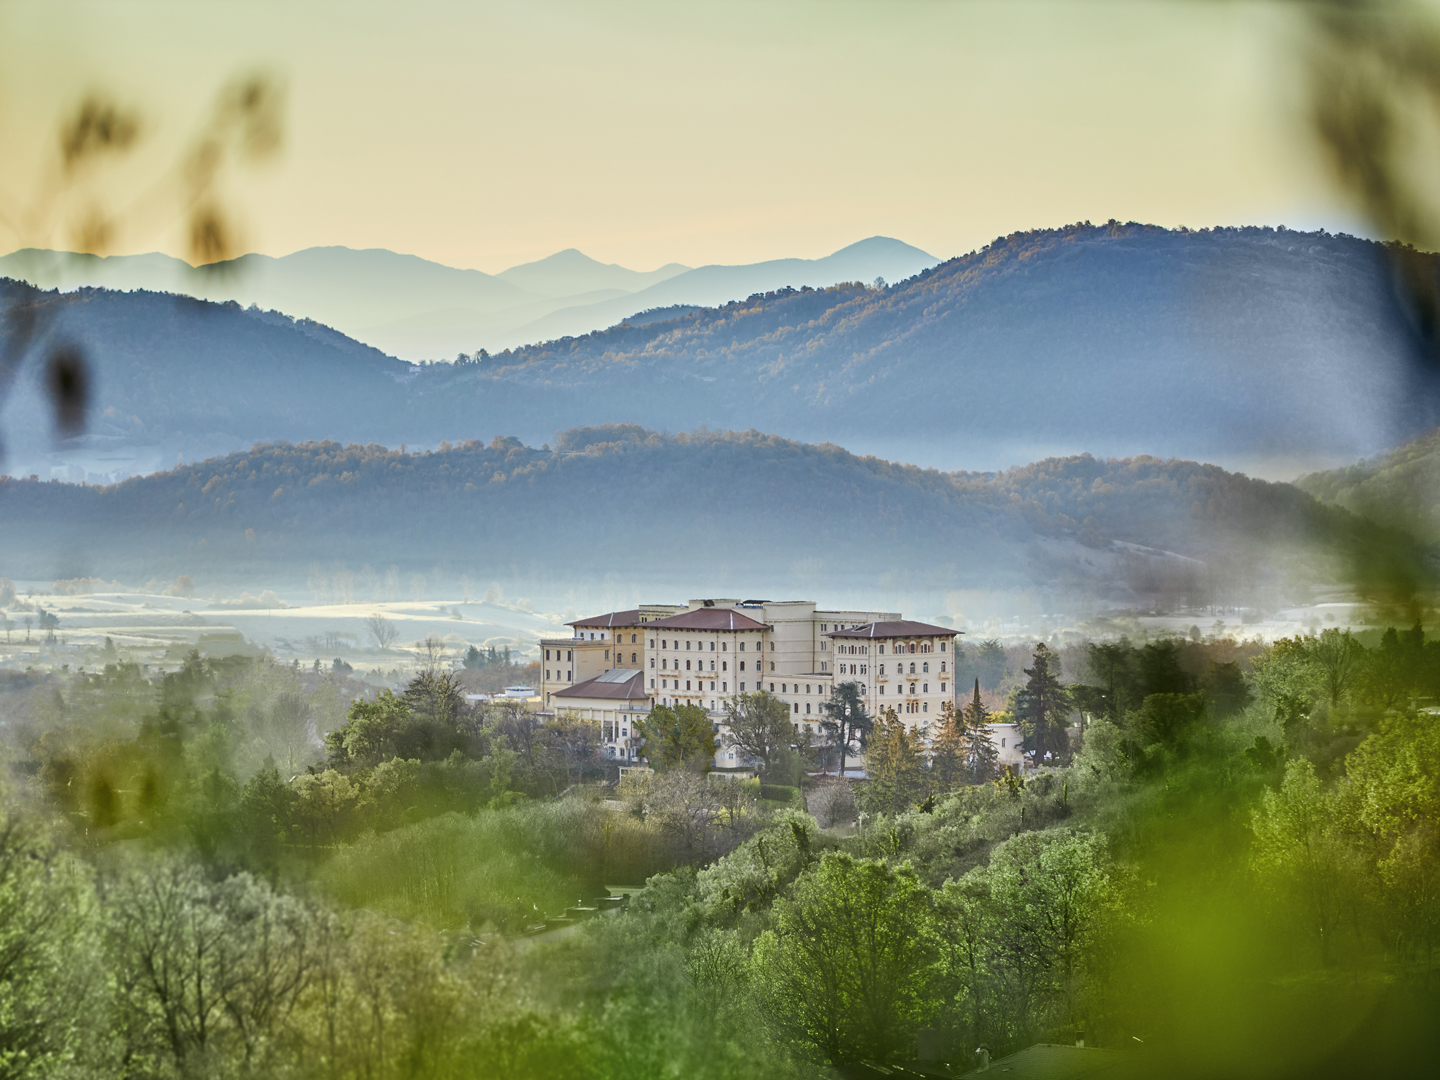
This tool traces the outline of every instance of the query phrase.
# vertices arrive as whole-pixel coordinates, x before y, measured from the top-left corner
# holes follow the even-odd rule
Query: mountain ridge
[[[44,314],[57,334],[89,345],[95,374],[92,446],[134,444],[141,433],[162,450],[149,468],[283,438],[433,446],[442,438],[505,430],[538,445],[559,428],[626,420],[657,429],[761,429],[809,442],[842,442],[859,452],[933,465],[984,469],[1086,451],[1105,457],[1148,453],[1203,460],[1276,478],[1366,457],[1440,424],[1440,384],[1398,299],[1383,246],[1354,238],[1254,228],[1183,232],[1114,223],[1016,234],[893,284],[779,288],[714,307],[656,306],[606,329],[440,364],[374,366],[379,353],[352,341],[343,347],[371,359],[351,373],[332,372],[307,343],[314,322],[226,305],[97,290],[60,294],[13,283],[0,289],[0,302]],[[345,384],[339,393],[311,392],[303,405],[274,398],[288,382],[268,386],[242,348],[219,338],[245,319],[262,318],[297,335],[289,365],[317,364]],[[30,365],[1,420],[15,459],[52,459],[37,365]],[[84,465],[78,478],[105,479],[117,470],[65,459],[60,476]],[[274,338],[261,365],[283,362],[284,339]]]
[[[0,573],[16,578],[203,574],[210,580],[271,580],[308,563],[345,563],[441,577],[461,574],[545,578],[563,560],[565,580],[596,576],[642,583],[653,570],[652,550],[693,544],[699,530],[735,529],[738,514],[749,524],[743,544],[707,544],[705,575],[716,583],[847,582],[857,587],[928,591],[1032,589],[1079,592],[1122,603],[1221,603],[1267,596],[1275,603],[1333,577],[1336,565],[1387,545],[1413,559],[1417,552],[1344,510],[1324,505],[1291,485],[1273,484],[1203,464],[1146,457],[1106,461],[1087,455],[1038,462],[997,473],[947,473],[751,431],[662,434],[626,423],[560,431],[552,448],[534,449],[511,437],[467,441],[420,453],[334,441],[269,444],[102,488],[7,479],[0,483]],[[606,541],[577,545],[574,530]]]
[[[162,254],[100,256],[26,248],[0,257],[0,274],[44,288],[102,287],[167,292],[220,302],[231,300],[322,322],[372,346],[410,360],[447,358],[477,349],[511,347],[533,340],[547,314],[568,309],[565,326],[587,333],[654,304],[645,299],[631,306],[623,298],[697,272],[676,262],[645,273],[597,261],[572,248],[494,274],[454,267],[386,248],[310,247],[280,257],[254,253],[199,268]],[[832,284],[859,271],[866,277],[894,273],[898,251],[909,252],[907,265],[936,262],[932,256],[891,239],[877,246],[873,237],[816,260],[790,260],[797,284]],[[714,295],[716,273],[732,284],[722,301],[768,287],[776,271],[774,262],[699,269],[705,272],[689,287],[672,285],[670,296]],[[622,314],[612,318],[607,302]]]

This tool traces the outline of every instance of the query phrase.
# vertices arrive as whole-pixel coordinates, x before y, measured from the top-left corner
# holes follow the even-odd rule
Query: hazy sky
[[[240,173],[230,188],[249,248],[278,255],[312,245],[378,246],[492,272],[569,247],[635,268],[822,255],[868,235],[893,235],[944,258],[1015,230],[1111,218],[1196,227],[1214,224],[1347,225],[1299,134],[1286,15],[1272,5],[1205,2],[906,2],[491,2],[485,3],[35,2],[0,1],[0,213],[0,252],[31,243],[62,247],[72,240],[42,217],[19,236],[12,222],[52,184],[56,124],[90,89],[107,89],[145,118],[144,150],[104,180],[104,197],[121,207],[165,169],[228,75],[264,66],[289,86],[288,137],[283,158],[259,171]],[[173,214],[118,236],[119,251],[184,250]]]

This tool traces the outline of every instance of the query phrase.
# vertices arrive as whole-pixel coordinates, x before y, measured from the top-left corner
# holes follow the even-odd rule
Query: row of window
[[[565,654],[564,660],[568,662],[572,661],[572,654],[573,650],[564,650],[556,649],[554,651],[555,655],[554,659],[558,661],[562,658],[558,655],[563,651]],[[551,650],[545,649],[545,659],[547,662],[551,660]],[[606,655],[608,659],[608,650]]]
[[[678,651],[682,648],[680,639],[660,639],[660,649],[665,650],[671,650]],[[701,641],[697,644],[687,638],[684,642],[684,649],[688,651],[692,649],[692,645],[700,651],[704,651],[707,642]],[[721,641],[719,651],[724,652],[728,651],[728,641]],[[746,641],[740,640],[737,651],[746,651]],[[716,642],[712,640],[709,644],[709,651],[716,651]],[[649,639],[648,648],[655,648],[655,639]],[[756,642],[754,651],[761,651],[762,643]],[[770,650],[775,652],[775,643],[771,641]]]
[[[551,681],[552,677],[550,669],[545,669],[545,682]],[[561,669],[555,669],[553,678],[558,681],[561,675]],[[571,670],[565,670],[565,681],[571,681]]]

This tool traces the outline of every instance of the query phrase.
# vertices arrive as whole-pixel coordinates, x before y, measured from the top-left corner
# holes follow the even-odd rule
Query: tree
[[[981,699],[978,678],[975,683],[973,699],[963,710],[962,758],[971,783],[982,783],[994,778],[998,771],[998,751],[994,744],[989,731],[989,714]]]
[[[634,724],[634,729],[643,742],[643,752],[650,765],[658,772],[681,768],[696,772],[707,772],[713,765],[713,760],[718,748],[713,726],[706,711],[701,706],[685,705],[674,707],[655,705],[647,716]]]
[[[93,1025],[106,1011],[106,973],[98,969],[94,897],[86,868],[71,859],[34,826],[12,811],[0,818],[0,1076],[13,1077],[77,1075],[89,1072],[81,1064],[103,1039]]]
[[[30,642],[30,631],[34,621],[33,616],[28,614],[23,617],[23,621],[26,629],[26,642]]]
[[[1251,819],[1255,840],[1251,861],[1271,886],[1297,901],[1324,960],[1329,958],[1333,937],[1346,913],[1345,856],[1338,829],[1339,817],[1335,796],[1322,788],[1311,763],[1304,758],[1288,762],[1279,791],[1264,791]]]
[[[846,758],[864,747],[873,723],[868,713],[860,684],[853,682],[844,682],[834,686],[830,698],[821,706],[827,718],[820,722],[830,744],[838,749],[840,757],[839,775],[844,776]]]
[[[739,694],[725,702],[729,740],[750,761],[759,761],[767,774],[787,754],[795,738],[789,704],[763,691]]]
[[[964,782],[968,775],[965,759],[965,720],[951,701],[942,703],[940,723],[932,744],[931,773],[941,791],[952,790]],[[978,677],[976,683],[978,695]]]
[[[1069,748],[1064,724],[1072,707],[1068,694],[1059,681],[1059,661],[1043,642],[1036,646],[1031,668],[1023,669],[1029,680],[1016,693],[1014,713],[1024,735],[1035,766],[1043,764],[1048,754],[1058,758]]]
[[[1318,671],[1323,691],[1333,709],[1355,680],[1362,662],[1362,649],[1348,630],[1342,631],[1336,628],[1327,628],[1309,645],[1309,654]]]
[[[224,1075],[226,1060],[243,1062],[248,1075],[265,1075],[269,1054],[283,1054],[292,1040],[285,1038],[291,1015],[310,984],[316,967],[312,914],[295,899],[275,893],[245,873],[213,883],[193,864],[169,860],[158,862],[122,881],[110,899],[108,937],[118,1000],[132,1050],[145,1050],[169,1060],[179,1075]]]
[[[986,639],[980,643],[977,654],[977,663],[980,682],[987,691],[994,691],[1005,676],[1006,666],[1006,657],[1004,649],[998,639]]]
[[[373,701],[357,701],[349,708],[344,726],[325,734],[325,744],[331,760],[338,764],[372,765],[397,754],[412,717],[409,703],[403,698],[397,698],[388,690],[384,690]]]
[[[38,623],[41,630],[46,632],[48,642],[53,643],[55,639],[54,630],[59,627],[60,620],[57,615],[41,607],[38,611]]]
[[[903,723],[893,707],[881,710],[869,743],[866,760],[866,782],[863,793],[865,808],[873,813],[884,813],[893,816],[916,803],[926,780],[920,737]]]
[[[367,620],[366,626],[369,635],[377,650],[384,652],[389,650],[399,636],[399,629],[389,620],[379,613],[373,613]]]
[[[916,1030],[928,1016],[930,987],[938,972],[938,939],[930,894],[907,863],[895,869],[880,861],[857,860],[847,854],[828,852],[815,869],[797,879],[791,899],[775,903],[775,928],[764,932],[754,946],[752,966],[773,1016],[799,1039],[814,1046],[833,1065],[868,1059],[883,1062],[912,1055]]]

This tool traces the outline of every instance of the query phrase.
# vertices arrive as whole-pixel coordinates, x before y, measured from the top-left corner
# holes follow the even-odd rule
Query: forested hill
[[[1317,498],[1367,516],[1411,529],[1430,541],[1440,541],[1440,430],[1435,430],[1388,453],[1346,468],[1307,475],[1297,481],[1297,485]]]
[[[538,445],[566,426],[622,421],[669,429],[753,428],[946,467],[987,468],[1059,454],[1181,456],[1289,476],[1324,463],[1369,456],[1440,423],[1436,380],[1421,363],[1381,245],[1349,237],[1256,228],[1174,232],[1145,225],[1085,225],[1013,235],[896,284],[774,291],[714,308],[652,311],[607,330],[419,369],[373,358],[358,344],[321,351],[317,325],[145,294],[45,293],[9,284],[0,299],[58,309],[57,327],[90,348],[96,370],[95,445],[148,440],[169,461],[249,446],[256,441],[317,439],[435,446],[440,439],[504,430]],[[2,415],[14,472],[27,472],[22,444],[44,445],[36,399],[19,394]]]
[[[36,360],[49,344],[78,343],[84,350],[93,379],[88,441],[103,454],[137,446],[155,447],[171,463],[179,452],[190,458],[225,452],[258,440],[331,432],[338,417],[355,416],[360,432],[379,421],[385,404],[414,373],[414,368],[313,321],[157,292],[121,292],[87,288],[60,294],[0,278],[0,356],[14,347],[23,327],[34,325],[41,330],[30,360],[0,416],[0,433],[10,454],[0,471],[25,472],[25,445],[49,447],[49,411],[37,389],[42,367]]]
[[[1296,489],[1184,461],[1055,459],[998,474],[942,473],[751,432],[663,436],[628,424],[562,432],[552,449],[536,450],[510,437],[416,453],[335,442],[269,445],[105,488],[16,480],[0,482],[0,573],[15,578],[148,576],[184,572],[210,582],[271,580],[335,561],[454,576],[647,581],[660,552],[695,585],[751,581],[923,585],[928,589],[1046,587],[1127,599],[1257,597],[1331,580],[1349,554],[1382,548],[1387,539],[1343,510],[1328,508]]]

